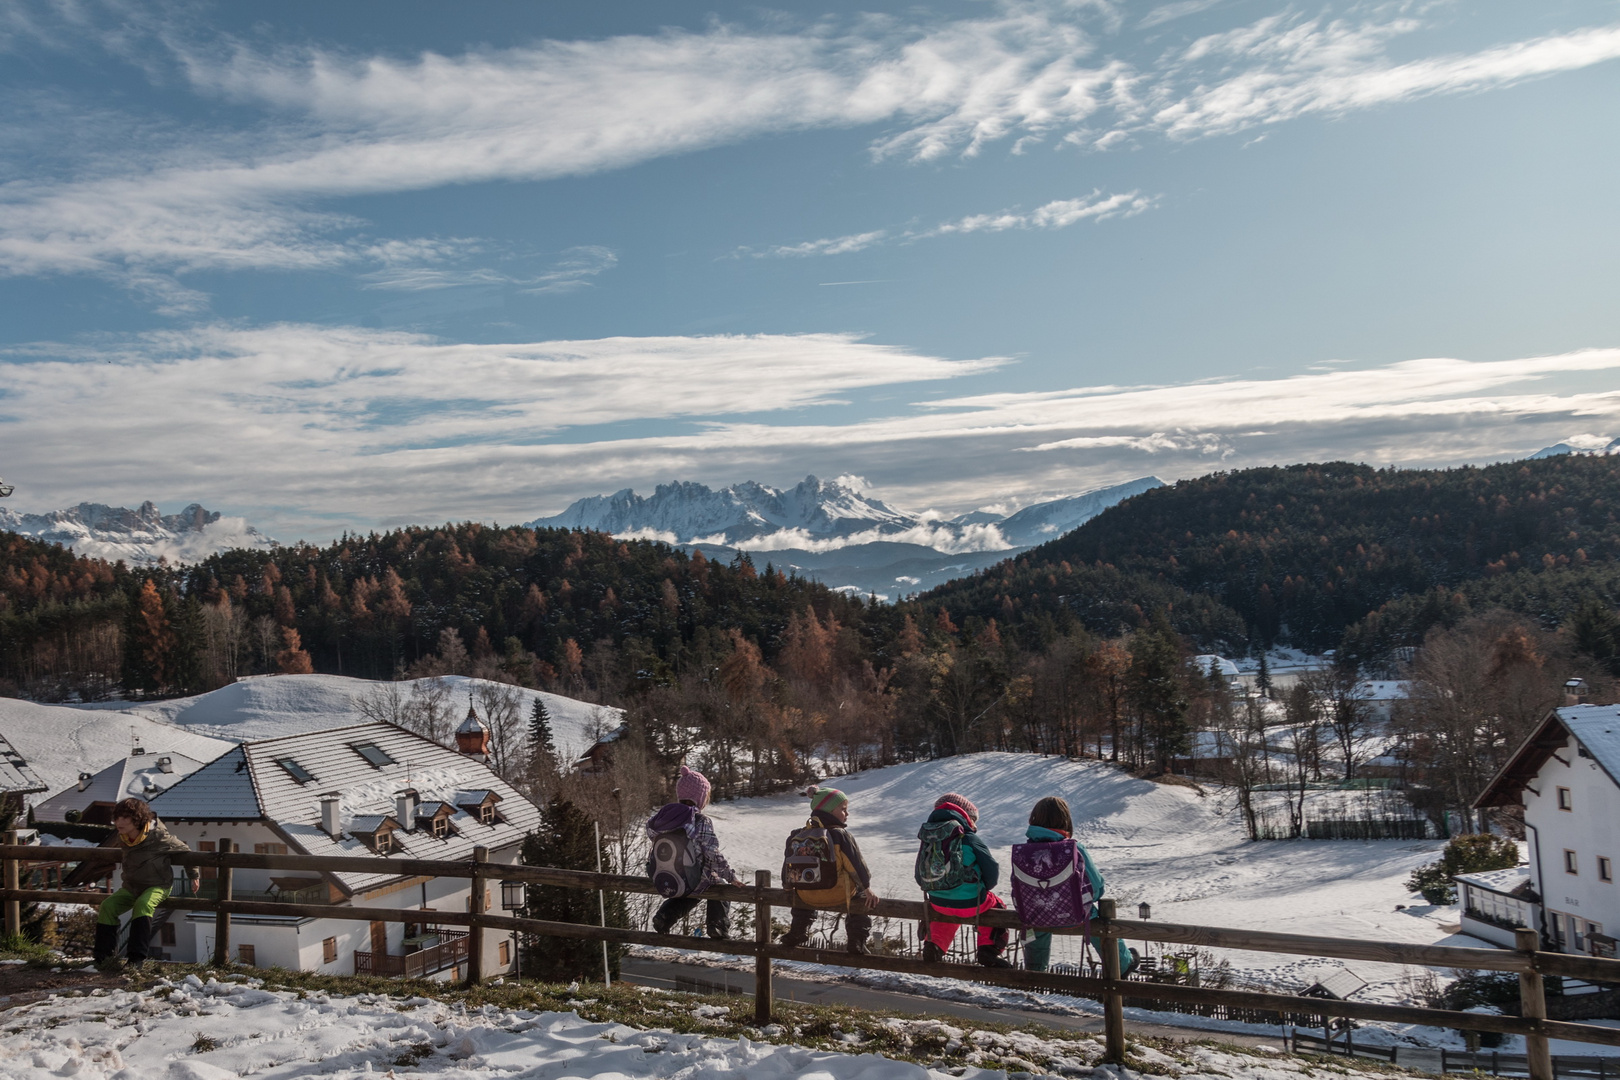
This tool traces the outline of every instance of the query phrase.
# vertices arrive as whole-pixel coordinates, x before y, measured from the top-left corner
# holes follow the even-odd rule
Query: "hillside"
[[[1080,617],[1096,630],[1113,631],[1075,609],[1098,567],[1113,568],[1150,603],[1152,590],[1178,590],[1233,614],[1252,640],[1265,645],[1281,642],[1317,651],[1337,646],[1346,628],[1396,598],[1522,571],[1569,570],[1608,565],[1620,554],[1620,464],[1611,457],[1562,456],[1542,460],[1443,470],[1376,469],[1347,462],[1265,468],[1207,475],[1143,493],[1097,516],[1079,529],[970,579],[949,583],[919,599],[925,607],[943,606],[958,620],[973,614],[1016,627],[1041,619]]]

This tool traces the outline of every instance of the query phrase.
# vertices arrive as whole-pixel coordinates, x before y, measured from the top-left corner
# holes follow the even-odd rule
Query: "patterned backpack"
[[[961,823],[953,818],[945,821],[926,823],[920,828],[918,836],[920,844],[914,872],[916,883],[926,892],[941,892],[981,880],[977,867],[968,868],[963,861],[962,842],[965,830]]]
[[[1023,927],[1054,928],[1081,927],[1083,938],[1089,935],[1089,923],[1094,904],[1093,887],[1077,842],[1070,838],[1052,842],[1029,842],[1013,846],[1011,859],[1013,904]]]
[[[797,890],[818,890],[835,888],[838,877],[838,868],[832,839],[827,829],[810,823],[790,834],[786,841],[782,877],[784,887]]]
[[[703,879],[703,867],[700,859],[693,850],[690,837],[683,827],[656,834],[653,838],[647,859],[648,873],[660,895],[667,899],[690,895],[698,889]]]

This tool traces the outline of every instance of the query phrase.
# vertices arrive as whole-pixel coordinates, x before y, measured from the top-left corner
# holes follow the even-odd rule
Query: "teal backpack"
[[[918,836],[920,845],[915,865],[915,878],[918,885],[927,893],[946,891],[964,884],[979,882],[980,878],[977,867],[968,867],[963,860],[962,839],[966,831],[960,822],[953,819],[945,821],[926,823],[920,828]]]

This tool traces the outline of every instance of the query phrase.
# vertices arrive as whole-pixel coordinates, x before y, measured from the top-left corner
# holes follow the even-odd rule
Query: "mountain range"
[[[0,506],[0,529],[67,546],[81,555],[138,565],[156,565],[161,559],[173,563],[194,563],[218,552],[236,548],[268,549],[276,543],[241,518],[225,517],[194,503],[175,515],[164,515],[148,500],[135,509],[86,502],[67,509],[40,514],[22,513]]]
[[[892,599],[966,574],[1069,531],[1125,499],[1164,484],[1154,476],[1030,505],[1011,513],[986,508],[951,518],[900,510],[866,494],[855,478],[821,480],[811,475],[791,489],[779,489],[750,481],[716,489],[692,481],[659,485],[649,497],[630,490],[578,500],[561,513],[526,523],[530,527],[578,528],[606,532],[622,538],[655,539],[728,560],[741,552],[837,588]]]

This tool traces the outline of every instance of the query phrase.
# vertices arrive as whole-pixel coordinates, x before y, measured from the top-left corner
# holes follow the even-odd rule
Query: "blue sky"
[[[1024,502],[1155,472],[1166,479],[1255,464],[1333,458],[1426,466],[1511,457],[1576,433],[1617,434],[1620,118],[1620,3],[973,2],[915,5],[245,3],[218,6],[5,1],[0,12],[0,431],[18,509],[153,499],[170,511],[191,500],[250,519],[283,539],[450,518],[525,521],[585,495],[671,480],[792,482],[806,474],[857,475],[893,504],[951,512]]]

